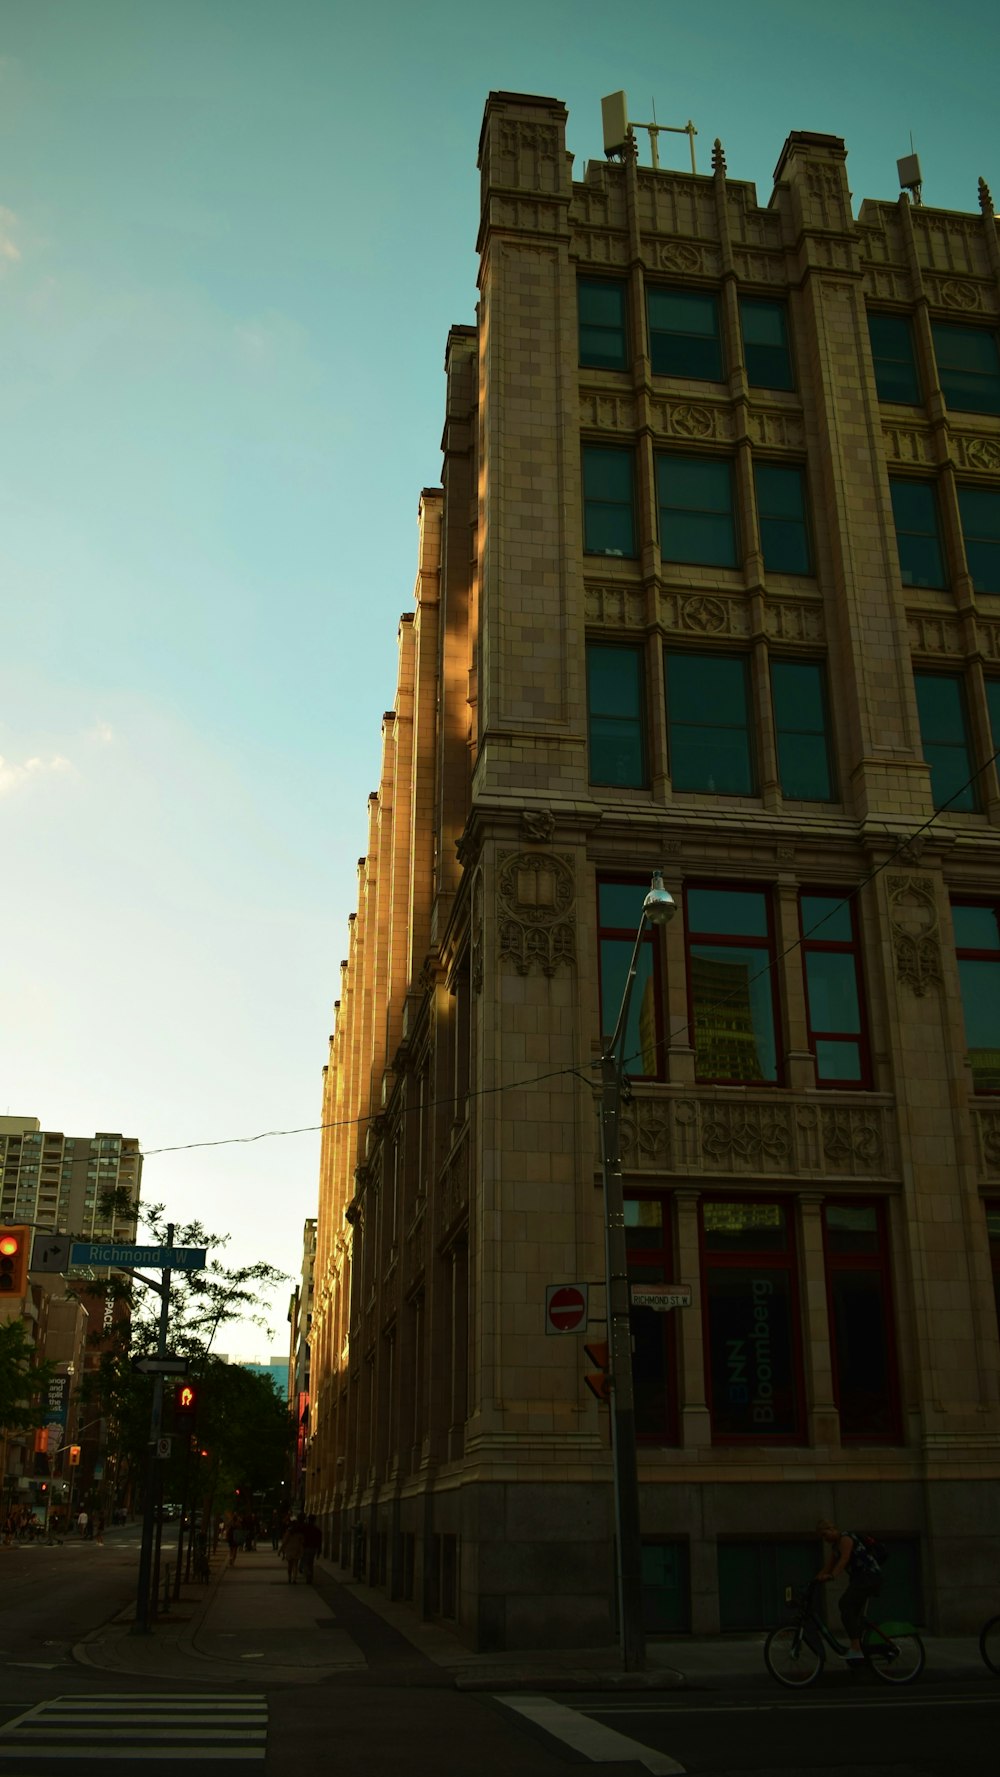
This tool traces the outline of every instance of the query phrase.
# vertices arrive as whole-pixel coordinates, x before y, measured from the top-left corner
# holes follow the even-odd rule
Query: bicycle
[[[771,1630],[764,1645],[764,1659],[768,1672],[778,1682],[790,1688],[801,1688],[815,1682],[823,1672],[827,1645],[837,1655],[846,1658],[850,1646],[841,1642],[820,1618],[814,1606],[818,1583],[814,1580],[804,1587],[786,1588],[785,1601],[795,1608],[795,1621]],[[899,1686],[913,1682],[923,1670],[926,1656],[921,1639],[908,1625],[866,1624],[860,1641],[866,1667],[885,1683]]]
[[[980,1634],[979,1641],[980,1653],[988,1669],[996,1675],[1000,1676],[1000,1615],[986,1622]]]

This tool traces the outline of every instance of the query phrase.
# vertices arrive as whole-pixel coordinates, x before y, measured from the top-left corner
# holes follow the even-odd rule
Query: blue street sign
[[[171,1269],[192,1271],[204,1268],[207,1260],[207,1249],[130,1245],[105,1242],[73,1242],[70,1253],[70,1265],[92,1265],[131,1268],[145,1267],[162,1270]]]

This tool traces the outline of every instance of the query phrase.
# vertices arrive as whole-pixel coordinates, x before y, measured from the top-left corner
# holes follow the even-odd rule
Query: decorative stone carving
[[[669,1107],[644,1101],[641,1106],[634,1100],[623,1107],[619,1122],[619,1137],[622,1160],[628,1160],[636,1170],[647,1163],[670,1168],[670,1128]]]
[[[966,439],[959,437],[955,441],[958,445],[961,459],[966,467],[987,470],[995,470],[1000,468],[1000,440],[994,437],[977,437]]]
[[[659,257],[661,269],[684,273],[699,273],[704,271],[704,259],[702,249],[692,243],[683,241],[669,241],[661,247]]]
[[[842,194],[842,186],[840,177],[832,168],[821,166],[812,166],[807,169],[806,182],[812,195],[825,201],[838,201]]]
[[[551,841],[555,831],[555,817],[551,811],[546,809],[527,809],[522,811],[521,820],[522,837],[528,842],[542,843]]]
[[[767,599],[764,609],[764,627],[768,635],[783,642],[813,644],[825,640],[825,619],[822,604],[780,599]]]
[[[507,118],[500,123],[498,133],[500,183],[509,186],[523,186],[536,190],[557,191],[559,182],[560,133],[555,125]]]
[[[482,989],[484,968],[483,959],[484,907],[484,892],[482,870],[477,870],[472,884],[470,926],[470,984],[474,993],[479,994]]]
[[[802,450],[805,446],[805,437],[803,421],[799,415],[784,410],[755,408],[749,412],[747,419],[747,431],[751,442],[764,446]]]
[[[961,627],[957,618],[910,611],[907,615],[911,646],[916,653],[960,656],[963,651]]]
[[[726,1107],[717,1108],[702,1118],[702,1148],[707,1160],[751,1167],[756,1170],[786,1169],[791,1147],[788,1114],[784,1109],[769,1110],[763,1107]]]
[[[897,977],[900,982],[909,985],[917,996],[923,996],[931,985],[939,985],[942,979],[939,919],[932,879],[910,875],[888,877],[886,885]]]
[[[704,407],[684,404],[673,407],[670,414],[673,431],[682,437],[702,439],[714,435],[714,420],[711,410]]]
[[[560,963],[575,964],[574,874],[571,855],[546,852],[501,853],[498,883],[499,953],[513,962],[519,974],[526,975],[537,965],[547,977],[553,975]]]
[[[716,138],[713,145],[711,160],[713,173],[725,177],[727,170],[726,158],[720,138]]]
[[[1000,1175],[1000,1111],[974,1107],[973,1113],[979,1156],[979,1170],[981,1176],[987,1177]]]
[[[658,600],[660,621],[666,630],[702,634],[714,634],[744,637],[750,633],[750,612],[746,597],[725,597],[717,594],[685,593],[669,589],[661,589]]]
[[[585,588],[587,622],[600,624],[610,628],[642,628],[645,623],[645,594],[641,587],[624,585],[610,586],[588,584]]]
[[[721,1103],[714,1094],[676,1096],[671,1092],[636,1095],[621,1111],[621,1143],[623,1163],[633,1172],[672,1172],[689,1177],[701,1174],[808,1178],[884,1178],[893,1174],[892,1122],[886,1106],[776,1102],[765,1090],[734,1105]],[[597,1109],[595,1153],[599,1151],[599,1103]]]
[[[981,176],[978,180],[978,196],[980,209],[984,216],[993,219],[994,211],[992,196],[988,184]]]
[[[581,392],[580,403],[581,425],[604,430],[633,430],[635,423],[634,403],[631,396],[586,390]]]
[[[970,280],[958,278],[949,278],[941,281],[939,291],[941,301],[945,306],[966,311],[974,310],[980,308],[980,293],[977,285]]]
[[[977,622],[977,633],[980,647],[984,654],[995,660],[1000,660],[1000,625],[986,622],[978,617]]]
[[[628,262],[628,241],[624,235],[612,234],[600,229],[581,228],[574,231],[572,246],[573,256],[580,261],[592,264],[620,266]]]
[[[650,403],[655,431],[683,439],[712,440],[731,440],[734,435],[732,415],[727,409],[706,404],[683,402],[676,403],[662,398],[654,398]]]
[[[880,1123],[861,1112],[844,1109],[824,1109],[821,1114],[823,1151],[836,1171],[856,1171],[858,1164],[864,1173],[874,1173],[882,1171],[883,1143]]]
[[[883,440],[886,453],[890,458],[907,463],[929,464],[934,461],[931,433],[910,427],[884,426],[883,431]]]

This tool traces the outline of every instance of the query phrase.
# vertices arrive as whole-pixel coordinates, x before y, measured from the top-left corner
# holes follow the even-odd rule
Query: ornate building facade
[[[1000,1575],[1000,1100],[1000,787],[1000,248],[988,190],[976,215],[870,200],[853,216],[842,141],[797,131],[784,144],[766,208],[716,148],[706,176],[640,167],[633,143],[574,182],[558,100],[494,92],[484,110],[478,323],[449,333],[442,485],[421,495],[415,606],[399,623],[399,662],[325,1073],[307,1497],[342,1565],[486,1648],[600,1642],[615,1633],[608,1417],[582,1384],[584,1329],[555,1332],[545,1318],[551,1285],[586,1285],[590,1336],[603,1332],[603,1225],[598,1124],[600,1034],[613,1028],[651,870],[661,867],[678,915],[642,940],[627,1045],[623,1151],[630,1272],[637,1282],[690,1284],[691,1308],[632,1312],[647,1627],[702,1632],[766,1623],[787,1581],[815,1569],[817,1515],[883,1534],[892,1546],[886,1589],[937,1630],[974,1627],[994,1606]]]

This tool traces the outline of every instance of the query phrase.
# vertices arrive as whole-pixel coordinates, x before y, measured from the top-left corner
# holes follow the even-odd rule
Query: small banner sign
[[[673,1309],[690,1307],[692,1302],[692,1289],[690,1285],[676,1284],[640,1284],[633,1282],[631,1286],[630,1298],[632,1308],[646,1308],[661,1312]]]

